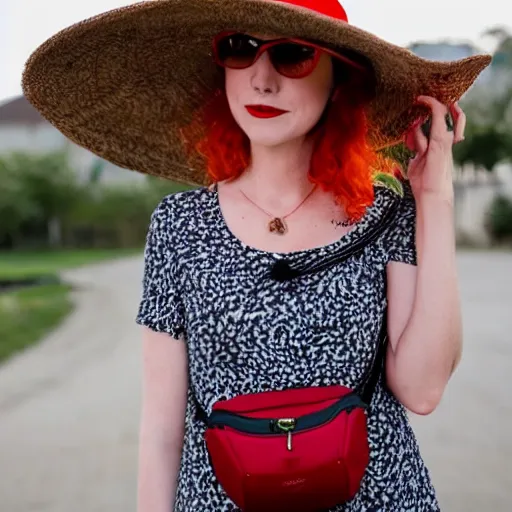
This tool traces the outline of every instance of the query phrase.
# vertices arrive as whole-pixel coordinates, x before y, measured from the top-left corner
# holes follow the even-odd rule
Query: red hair
[[[349,219],[356,220],[361,218],[374,199],[373,174],[377,171],[396,175],[397,162],[376,153],[367,142],[368,129],[365,108],[369,99],[369,88],[364,86],[360,80],[349,79],[340,85],[335,99],[331,100],[319,122],[309,134],[315,139],[309,172],[310,181],[319,185],[323,190],[332,192],[338,204],[343,206]],[[205,159],[208,178],[210,182],[215,182],[233,179],[241,175],[250,163],[250,141],[232,116],[224,88],[217,89],[210,99],[195,114],[193,122],[182,130],[184,142],[189,151],[196,151]]]

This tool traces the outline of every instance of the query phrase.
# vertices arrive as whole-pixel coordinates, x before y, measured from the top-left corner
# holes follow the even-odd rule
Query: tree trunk
[[[54,248],[61,247],[62,243],[62,232],[60,218],[54,217],[49,220],[48,225],[48,239],[50,247]]]

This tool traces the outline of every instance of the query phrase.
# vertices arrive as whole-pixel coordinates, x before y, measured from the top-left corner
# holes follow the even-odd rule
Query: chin
[[[256,145],[269,147],[273,147],[278,146],[298,137],[294,136],[287,136],[282,133],[268,133],[272,130],[266,130],[266,133],[262,133],[261,131],[256,131],[252,130],[252,131],[245,132],[249,139],[251,143]]]
[[[287,127],[285,123],[273,123],[272,120],[263,120],[256,125],[253,122],[240,124],[241,128],[247,136],[252,144],[269,147],[274,147],[304,136],[307,132],[307,130],[293,129],[289,126]]]

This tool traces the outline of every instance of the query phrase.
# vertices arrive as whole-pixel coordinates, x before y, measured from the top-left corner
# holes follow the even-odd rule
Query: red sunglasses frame
[[[248,66],[232,67],[232,69],[245,69],[253,65],[263,53],[272,47],[284,43],[295,43],[315,49],[314,60],[310,70],[302,74],[291,77],[287,75],[282,75],[291,78],[304,78],[313,72],[317,65],[321,52],[325,53],[363,72],[367,71],[365,67],[358,63],[339,53],[311,42],[297,38],[280,38],[272,40],[264,41],[254,37],[255,40],[263,43],[259,47],[253,60]],[[223,39],[231,35],[241,33],[237,31],[225,31],[216,35],[213,40],[213,56],[215,63],[222,67],[228,67],[221,60],[218,53],[218,43]]]

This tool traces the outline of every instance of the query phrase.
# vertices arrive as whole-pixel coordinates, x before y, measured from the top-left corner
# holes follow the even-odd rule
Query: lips
[[[288,112],[288,111],[275,108],[270,106],[264,105],[246,105],[247,112],[253,116],[259,118],[270,118],[279,116],[284,114]]]

